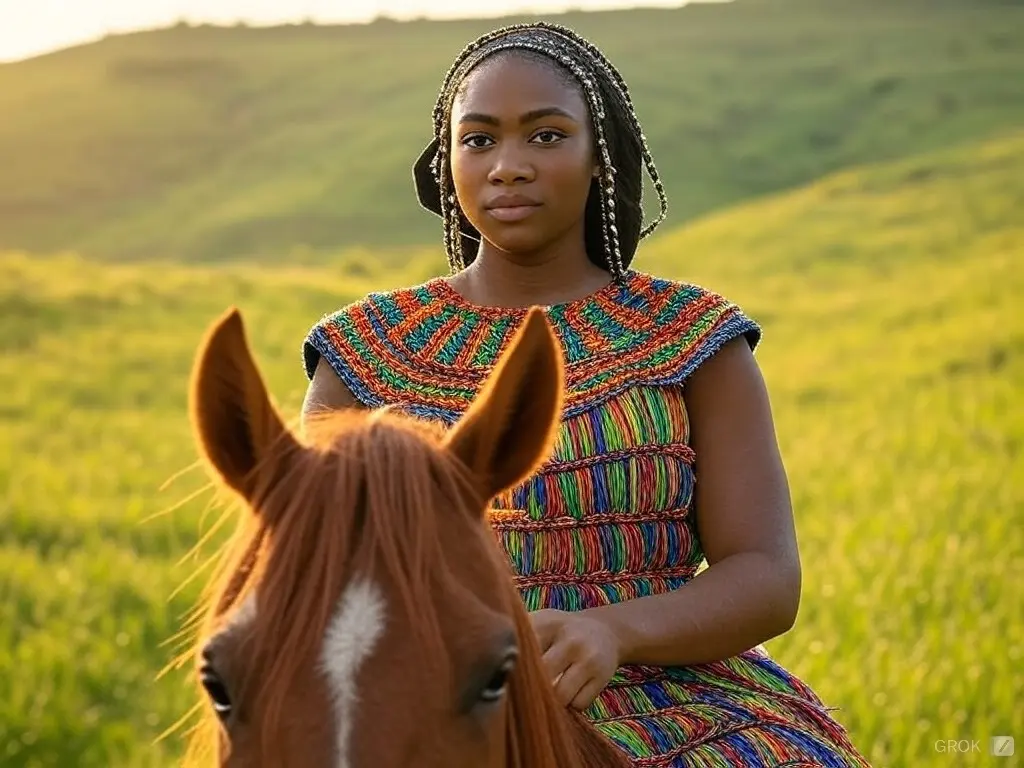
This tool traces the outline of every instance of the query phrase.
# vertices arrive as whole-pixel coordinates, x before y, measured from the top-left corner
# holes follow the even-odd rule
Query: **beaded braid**
[[[623,99],[627,108],[627,113],[635,133],[641,144],[641,155],[659,198],[659,216],[645,228],[641,229],[640,238],[644,238],[655,230],[664,219],[667,213],[667,197],[660,176],[657,171],[646,137],[634,108],[627,84],[619,72],[603,53],[594,44],[567,28],[538,21],[536,26],[552,30],[554,33],[563,35],[588,51],[612,79]]]
[[[604,74],[623,103],[630,128],[639,140],[642,160],[659,197],[660,210],[657,218],[638,233],[641,239],[652,233],[668,213],[666,195],[634,108],[624,79],[598,48],[567,28],[544,22],[511,25],[493,31],[468,44],[458,55],[446,74],[432,113],[437,150],[430,166],[439,188],[445,247],[451,273],[457,272],[465,266],[459,209],[447,156],[450,137],[450,116],[458,85],[473,67],[494,53],[507,50],[528,50],[555,61],[571,74],[582,89],[587,99],[603,172],[598,184],[600,195],[603,239],[610,270],[615,278],[621,279],[625,272],[616,220],[616,167],[612,161],[605,130],[607,115],[604,102],[594,77],[597,72]],[[642,210],[642,183],[639,202]]]

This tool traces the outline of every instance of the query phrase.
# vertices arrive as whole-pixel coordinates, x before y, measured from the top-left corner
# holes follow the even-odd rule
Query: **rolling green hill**
[[[1024,732],[1018,573],[1024,550],[1019,510],[1024,508],[1024,424],[1018,404],[1024,365],[1023,271],[1024,133],[993,140],[836,175],[803,189],[715,215],[668,234],[642,251],[637,267],[723,290],[765,325],[765,341],[758,354],[773,395],[780,439],[792,483],[805,572],[804,600],[796,628],[768,648],[824,696],[876,766],[954,765],[932,747],[936,739],[978,739]],[[150,742],[190,707],[189,692],[178,673],[153,682],[175,649],[161,645],[175,633],[199,586],[188,578],[203,558],[183,558],[219,515],[209,510],[201,476],[194,470],[159,488],[195,458],[184,411],[187,376],[197,342],[210,320],[232,302],[242,307],[272,390],[290,415],[297,413],[304,387],[299,360],[300,338],[317,317],[368,290],[418,281],[443,267],[437,253],[412,257],[404,272],[387,271],[364,259],[358,275],[339,265],[317,269],[244,265],[102,264],[78,258],[33,258],[11,254],[0,259],[0,652],[0,763],[15,766],[170,766],[180,741]],[[956,765],[989,765],[985,753]]]
[[[367,26],[266,28],[184,28],[127,35],[0,68],[0,248],[47,252],[73,250],[94,258],[215,260],[252,258],[291,263],[308,262],[350,247],[369,245],[385,261],[390,247],[439,242],[438,222],[414,204],[409,167],[430,135],[429,115],[440,79],[463,43],[500,22],[378,22]],[[670,197],[670,224],[804,184],[844,168],[947,147],[1024,123],[1024,8],[1020,4],[966,0],[739,0],[731,4],[695,5],[673,10],[573,14],[557,18],[596,40],[618,64],[629,81]]]

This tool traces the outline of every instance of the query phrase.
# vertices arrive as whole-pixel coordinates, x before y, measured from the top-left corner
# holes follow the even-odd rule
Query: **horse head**
[[[211,326],[198,351],[190,385],[189,412],[198,449],[212,477],[241,501],[238,530],[204,599],[205,619],[193,648],[206,717],[193,747],[206,743],[221,766],[329,766],[339,768],[473,768],[620,765],[613,751],[580,718],[555,703],[525,611],[513,586],[509,565],[486,522],[490,500],[530,476],[552,451],[564,398],[563,368],[558,344],[541,310],[531,310],[471,405],[449,430],[387,410],[339,412],[312,423],[303,435],[289,428],[275,407],[250,349],[241,315],[232,309]]]

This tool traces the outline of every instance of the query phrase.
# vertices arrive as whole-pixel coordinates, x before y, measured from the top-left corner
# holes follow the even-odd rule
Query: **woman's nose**
[[[506,148],[499,147],[494,156],[494,162],[488,175],[488,180],[494,184],[507,184],[532,181],[535,176],[535,171],[532,165],[525,157],[523,152],[510,147]]]

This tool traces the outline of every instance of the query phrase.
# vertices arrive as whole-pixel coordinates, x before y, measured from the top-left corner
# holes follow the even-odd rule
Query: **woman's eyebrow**
[[[578,121],[576,117],[562,108],[551,106],[529,111],[520,116],[519,121],[521,125],[529,123],[545,117],[554,116],[560,116],[574,121]],[[467,112],[460,117],[459,123],[475,122],[498,126],[500,125],[500,120],[494,116],[479,112]]]

